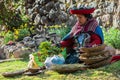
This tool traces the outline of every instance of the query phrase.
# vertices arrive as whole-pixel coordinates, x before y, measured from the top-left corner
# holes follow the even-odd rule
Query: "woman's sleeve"
[[[99,36],[102,41],[103,44],[104,42],[104,38],[102,30],[99,25],[98,27],[97,25],[96,31],[95,29],[95,33]]]
[[[100,38],[97,34],[92,34],[90,40],[91,38],[89,46],[96,45],[98,45],[102,43],[101,39]]]

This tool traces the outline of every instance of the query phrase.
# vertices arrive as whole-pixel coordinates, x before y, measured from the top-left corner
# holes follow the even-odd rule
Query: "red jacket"
[[[88,46],[96,45],[95,44],[97,45],[102,43],[101,39],[98,35],[94,33],[95,34],[89,34],[91,35],[90,40],[90,44],[89,42]],[[65,40],[60,42],[61,46],[64,47],[73,47],[74,43],[74,39],[72,38]]]

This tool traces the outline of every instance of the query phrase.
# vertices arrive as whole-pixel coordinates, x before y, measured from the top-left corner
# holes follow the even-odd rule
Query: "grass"
[[[43,74],[41,74],[34,76],[30,76],[22,75],[10,78],[6,78],[1,75],[1,73],[6,72],[19,70],[27,68],[27,65],[28,61],[11,61],[13,62],[8,62],[0,63],[0,80],[118,80],[120,79],[119,75],[120,77],[120,61],[117,62],[110,65],[107,65],[107,66],[96,69],[89,69],[85,71],[79,71],[74,73],[66,74],[60,74],[56,72],[52,71],[48,71]]]

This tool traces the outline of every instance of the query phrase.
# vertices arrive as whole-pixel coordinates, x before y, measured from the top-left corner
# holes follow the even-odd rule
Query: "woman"
[[[75,14],[78,20],[74,26],[73,27],[71,31],[64,37],[60,43],[61,48],[62,47],[66,47],[67,51],[67,55],[68,54],[65,60],[65,63],[70,64],[77,63],[81,62],[79,58],[79,56],[78,51],[77,53],[75,49],[79,49],[77,50],[80,51],[79,48],[82,47],[91,47],[97,45],[103,44],[104,42],[103,33],[97,21],[92,17],[91,13],[93,13],[95,9],[93,8],[87,8],[81,7],[78,9],[71,9],[70,12],[71,14]],[[81,45],[79,46],[75,44],[77,44]],[[87,37],[84,36],[87,35]],[[84,42],[84,46],[83,44]],[[77,40],[77,43],[76,42]]]
[[[61,46],[64,47],[68,47],[66,48],[70,49],[74,47],[75,40],[74,42],[74,36],[78,35],[78,36],[82,33],[88,33],[90,35],[90,39],[89,40],[83,47],[90,47],[96,45],[98,45],[104,43],[103,33],[97,21],[92,17],[91,13],[93,13],[95,9],[93,8],[82,8],[84,7],[77,9],[71,9],[70,12],[71,14],[75,14],[78,20],[74,26],[73,27],[71,31],[64,37],[60,43]]]

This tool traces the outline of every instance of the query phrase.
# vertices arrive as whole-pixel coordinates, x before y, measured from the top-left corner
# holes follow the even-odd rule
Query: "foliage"
[[[105,41],[105,43],[112,46],[117,49],[120,49],[120,30],[115,28],[111,28],[107,30],[103,29]]]
[[[41,42],[39,46],[39,53],[40,57],[39,55],[39,61],[40,61],[44,62],[45,60],[48,56],[57,55],[61,52],[61,49],[55,46],[52,46],[52,43],[47,41],[43,42]]]
[[[15,28],[19,28],[21,24],[24,24],[27,20],[28,22],[28,18],[26,17],[24,7],[23,9],[24,1],[22,0],[16,0],[18,1],[14,0],[2,0],[0,3],[0,23],[1,25],[5,25],[7,30],[12,30],[13,32],[13,26]],[[20,11],[21,9],[21,13]]]
[[[15,40],[14,35],[14,33],[10,31],[9,31],[5,34],[4,38],[4,42],[5,44],[9,42],[10,41],[14,41]]]
[[[25,37],[30,35],[29,31],[27,27],[27,24],[23,25],[22,24],[20,29],[14,29],[15,39],[20,40],[21,40]]]
[[[54,32],[55,33],[61,37],[62,38],[70,31],[71,27],[66,25],[53,25],[55,26],[50,26],[50,28],[49,32],[52,33]]]

